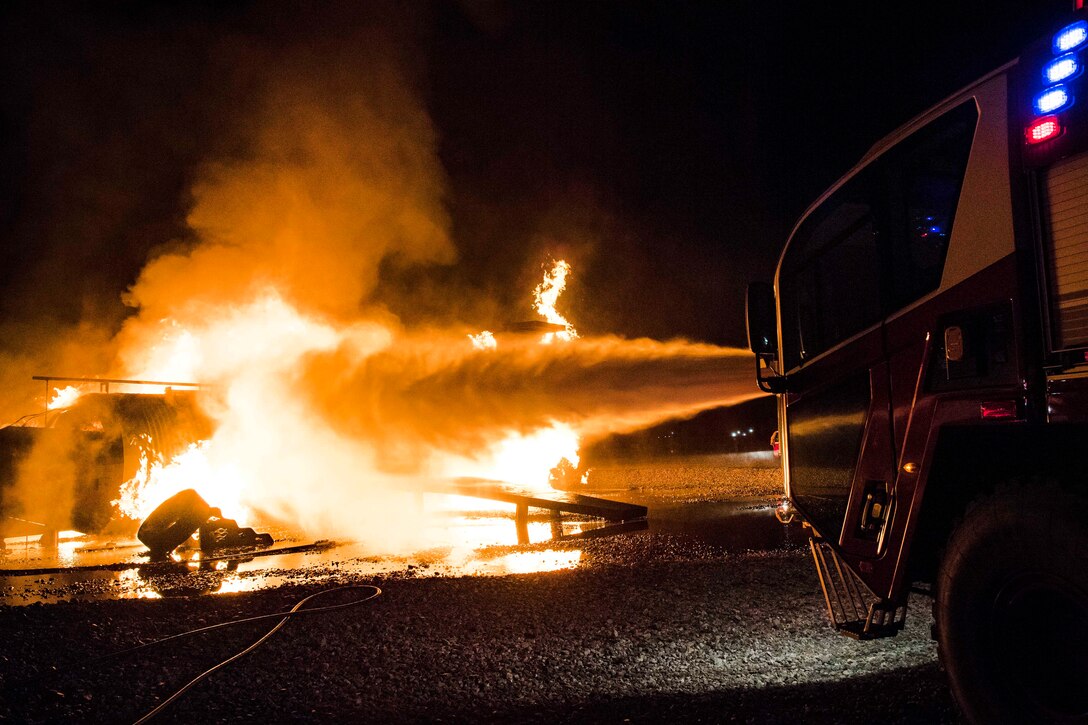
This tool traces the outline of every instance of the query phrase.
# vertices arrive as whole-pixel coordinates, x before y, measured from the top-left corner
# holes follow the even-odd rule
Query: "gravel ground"
[[[731,498],[781,497],[784,489],[783,476],[777,460],[768,455],[752,454],[718,454],[669,458],[654,461],[594,464],[590,468],[585,492],[592,494],[616,491],[651,491],[660,496],[664,495],[691,501],[720,499],[723,492],[728,491]]]
[[[165,722],[287,721],[384,722],[568,722],[949,723],[958,722],[928,634],[929,600],[913,600],[906,630],[894,639],[860,643],[840,636],[828,628],[819,588],[806,548],[731,554],[684,536],[650,532],[562,545],[581,548],[583,565],[571,571],[495,577],[389,576],[361,580],[334,574],[323,583],[228,595],[0,607],[0,719],[33,722],[133,722],[195,675],[251,643],[271,625],[266,620],[174,642],[103,662],[86,664],[92,657],[227,619],[287,610],[305,595],[339,584],[373,583],[384,589],[381,597],[356,607],[295,619],[257,651],[209,677],[156,719]],[[360,595],[358,590],[332,592],[314,604],[342,603]]]

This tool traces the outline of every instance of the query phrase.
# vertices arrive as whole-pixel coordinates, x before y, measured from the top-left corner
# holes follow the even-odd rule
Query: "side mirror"
[[[746,312],[749,348],[758,356],[777,356],[777,332],[775,302],[773,286],[767,283],[756,282],[750,284],[747,289]]]
[[[767,283],[751,283],[747,288],[746,311],[749,347],[756,356],[756,378],[758,387],[765,392],[778,394],[786,392],[786,378],[776,373],[773,365],[777,359],[777,338],[778,334],[774,290],[772,285]]]

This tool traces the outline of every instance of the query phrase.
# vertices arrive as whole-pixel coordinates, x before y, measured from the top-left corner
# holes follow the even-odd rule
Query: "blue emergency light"
[[[1046,65],[1044,69],[1044,78],[1047,84],[1055,84],[1072,78],[1078,75],[1081,70],[1079,62],[1074,54],[1066,54],[1056,58]]]
[[[1069,52],[1083,45],[1088,39],[1088,21],[1082,20],[1067,26],[1054,35],[1053,42],[1053,49],[1055,54],[1061,54]]]
[[[1064,27],[1052,37],[1053,58],[1044,66],[1042,76],[1047,87],[1035,95],[1032,104],[1036,117],[1025,129],[1025,142],[1030,145],[1040,144],[1062,135],[1065,129],[1057,114],[1071,107],[1074,102],[1073,93],[1064,83],[1080,76],[1083,69],[1076,51],[1088,43],[1088,21],[1080,20]]]
[[[1065,86],[1060,84],[1046,89],[1037,95],[1034,100],[1034,109],[1039,115],[1052,114],[1058,112],[1072,105],[1073,99],[1071,94]]]

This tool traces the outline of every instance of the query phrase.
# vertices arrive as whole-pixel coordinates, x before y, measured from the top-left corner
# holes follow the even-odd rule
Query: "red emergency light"
[[[1028,126],[1025,131],[1026,140],[1028,144],[1038,144],[1057,137],[1062,133],[1062,126],[1056,116],[1045,116],[1037,119]]]

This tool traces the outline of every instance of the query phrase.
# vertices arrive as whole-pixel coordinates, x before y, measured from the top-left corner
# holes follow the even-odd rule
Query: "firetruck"
[[[811,533],[810,545],[831,621],[840,632],[863,640],[895,635],[903,627],[910,592],[931,596],[940,659],[956,701],[971,723],[1088,721],[1088,72],[1088,14],[1080,10],[1019,56],[912,120],[881,141],[807,210],[792,230],[777,265],[773,283],[750,284],[747,299],[748,333],[760,388],[777,396],[785,496],[782,517],[800,516]]]

